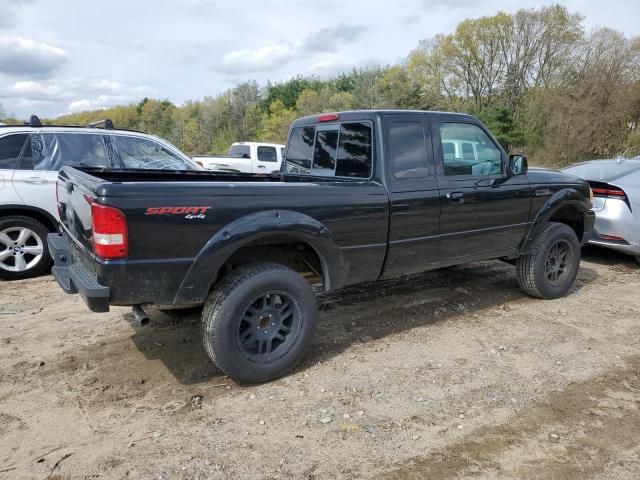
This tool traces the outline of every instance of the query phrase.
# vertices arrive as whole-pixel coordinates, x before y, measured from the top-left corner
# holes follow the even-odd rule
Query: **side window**
[[[195,168],[184,159],[178,156],[166,148],[161,144],[145,138],[124,136],[122,135],[112,135],[111,140],[120,160],[121,168],[132,169],[157,169],[180,170],[192,170]]]
[[[28,134],[12,134],[0,138],[0,170],[5,169],[14,169],[24,145],[28,137]]]
[[[259,161],[268,162],[272,162],[277,163],[277,152],[275,147],[263,146],[258,146],[257,151],[257,156]]]
[[[363,123],[343,123],[340,128],[339,145],[337,159],[336,176],[348,177],[367,178],[371,177],[372,163],[372,140],[371,125]]]
[[[449,176],[458,175],[493,175],[502,173],[502,164],[501,151],[481,128],[476,125],[459,123],[443,123],[440,127],[440,133],[445,175]]]
[[[428,156],[426,144],[426,137],[423,124],[419,122],[394,122],[390,124],[388,140],[393,174],[396,179],[402,179],[423,178],[428,176]]]
[[[285,158],[285,149],[284,147],[280,147],[280,149],[281,159],[284,160]]]
[[[30,148],[27,148],[20,169],[30,169],[56,171],[66,166],[107,167],[108,165],[103,136],[99,134],[69,133],[54,132],[48,133],[37,132],[30,135]]]

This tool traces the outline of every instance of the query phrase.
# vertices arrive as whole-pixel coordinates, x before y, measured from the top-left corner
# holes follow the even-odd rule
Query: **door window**
[[[55,132],[46,133],[39,132],[30,134],[30,142],[25,150],[20,168],[29,170],[29,169],[53,171],[59,170],[64,166],[107,167],[108,165],[103,138],[100,134],[65,133]]]
[[[12,134],[0,138],[0,170],[5,169],[11,170],[15,168],[16,164],[26,140],[27,140],[28,134]]]
[[[423,178],[428,176],[428,157],[426,143],[426,137],[423,124],[419,122],[394,122],[390,124],[388,139],[394,178],[401,179]]]
[[[270,162],[277,163],[277,152],[275,147],[263,146],[258,146],[257,151],[258,160],[264,162]]]
[[[445,176],[460,175],[494,175],[502,173],[502,158],[501,151],[484,131],[476,125],[459,123],[442,123],[440,127],[440,133]]]

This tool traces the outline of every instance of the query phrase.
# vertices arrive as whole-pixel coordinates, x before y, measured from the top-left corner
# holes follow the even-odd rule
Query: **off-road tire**
[[[566,224],[550,222],[535,239],[531,254],[519,257],[516,265],[518,281],[522,290],[531,296],[543,299],[553,299],[565,296],[573,284],[579,269],[581,254],[579,241],[574,231]],[[566,271],[558,284],[554,285],[547,275],[547,259],[551,249],[558,243],[569,248],[571,257],[566,266]]]
[[[242,266],[225,276],[211,292],[204,307],[202,315],[202,336],[205,350],[213,362],[226,374],[239,383],[248,384],[264,382],[283,376],[296,366],[308,349],[315,331],[317,320],[317,305],[315,296],[309,283],[298,273],[284,265],[268,262],[257,262]],[[238,343],[239,330],[247,306],[254,299],[274,291],[283,292],[295,302],[300,321],[296,336],[291,338],[290,342],[279,358],[265,363],[253,360]]]
[[[47,235],[50,231],[46,226],[37,220],[26,216],[13,215],[0,218],[0,232],[12,227],[19,228],[25,228],[31,230],[34,234],[38,236],[42,245],[42,255],[39,261],[31,267],[22,271],[10,271],[5,269],[0,266],[0,279],[7,280],[14,280],[30,278],[40,275],[50,268],[52,261],[48,248],[47,241]],[[5,245],[0,245],[0,252],[5,251]]]

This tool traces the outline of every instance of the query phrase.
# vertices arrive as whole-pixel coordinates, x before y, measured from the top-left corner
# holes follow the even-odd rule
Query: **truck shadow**
[[[354,344],[364,344],[411,329],[474,315],[488,308],[503,307],[510,303],[539,301],[528,297],[519,289],[513,266],[497,261],[489,261],[449,268],[401,278],[349,287],[318,298],[320,312],[318,329],[310,351],[295,371],[302,371],[338,355]],[[136,346],[147,358],[160,360],[180,383],[187,384],[229,382],[207,357],[200,338],[200,317],[197,311],[181,317],[150,310],[151,326],[144,328],[138,328],[132,339]],[[583,265],[578,276],[574,291],[596,280],[599,274]]]
[[[590,245],[588,245],[582,248],[582,259],[591,262],[616,268],[626,269],[630,271],[640,271],[640,266],[633,257],[607,248]]]

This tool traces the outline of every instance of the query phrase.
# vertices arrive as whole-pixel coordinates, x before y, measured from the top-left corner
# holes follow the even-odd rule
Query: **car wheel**
[[[13,280],[28,278],[36,276],[42,273],[50,267],[51,259],[48,249],[46,238],[49,231],[45,225],[38,221],[29,217],[21,216],[9,216],[0,219],[0,279]]]
[[[529,295],[544,299],[552,299],[561,297],[567,294],[574,282],[578,272],[581,258],[580,244],[574,231],[565,224],[557,223],[549,223],[534,242],[532,253],[518,258],[517,265],[517,274],[520,286]]]
[[[315,296],[309,283],[295,271],[281,264],[262,262],[245,265],[227,275],[210,294],[204,308],[202,318],[202,333],[205,350],[213,362],[225,373],[240,383],[256,383],[268,381],[282,376],[290,371],[300,360],[310,345],[317,323],[317,306]]]

